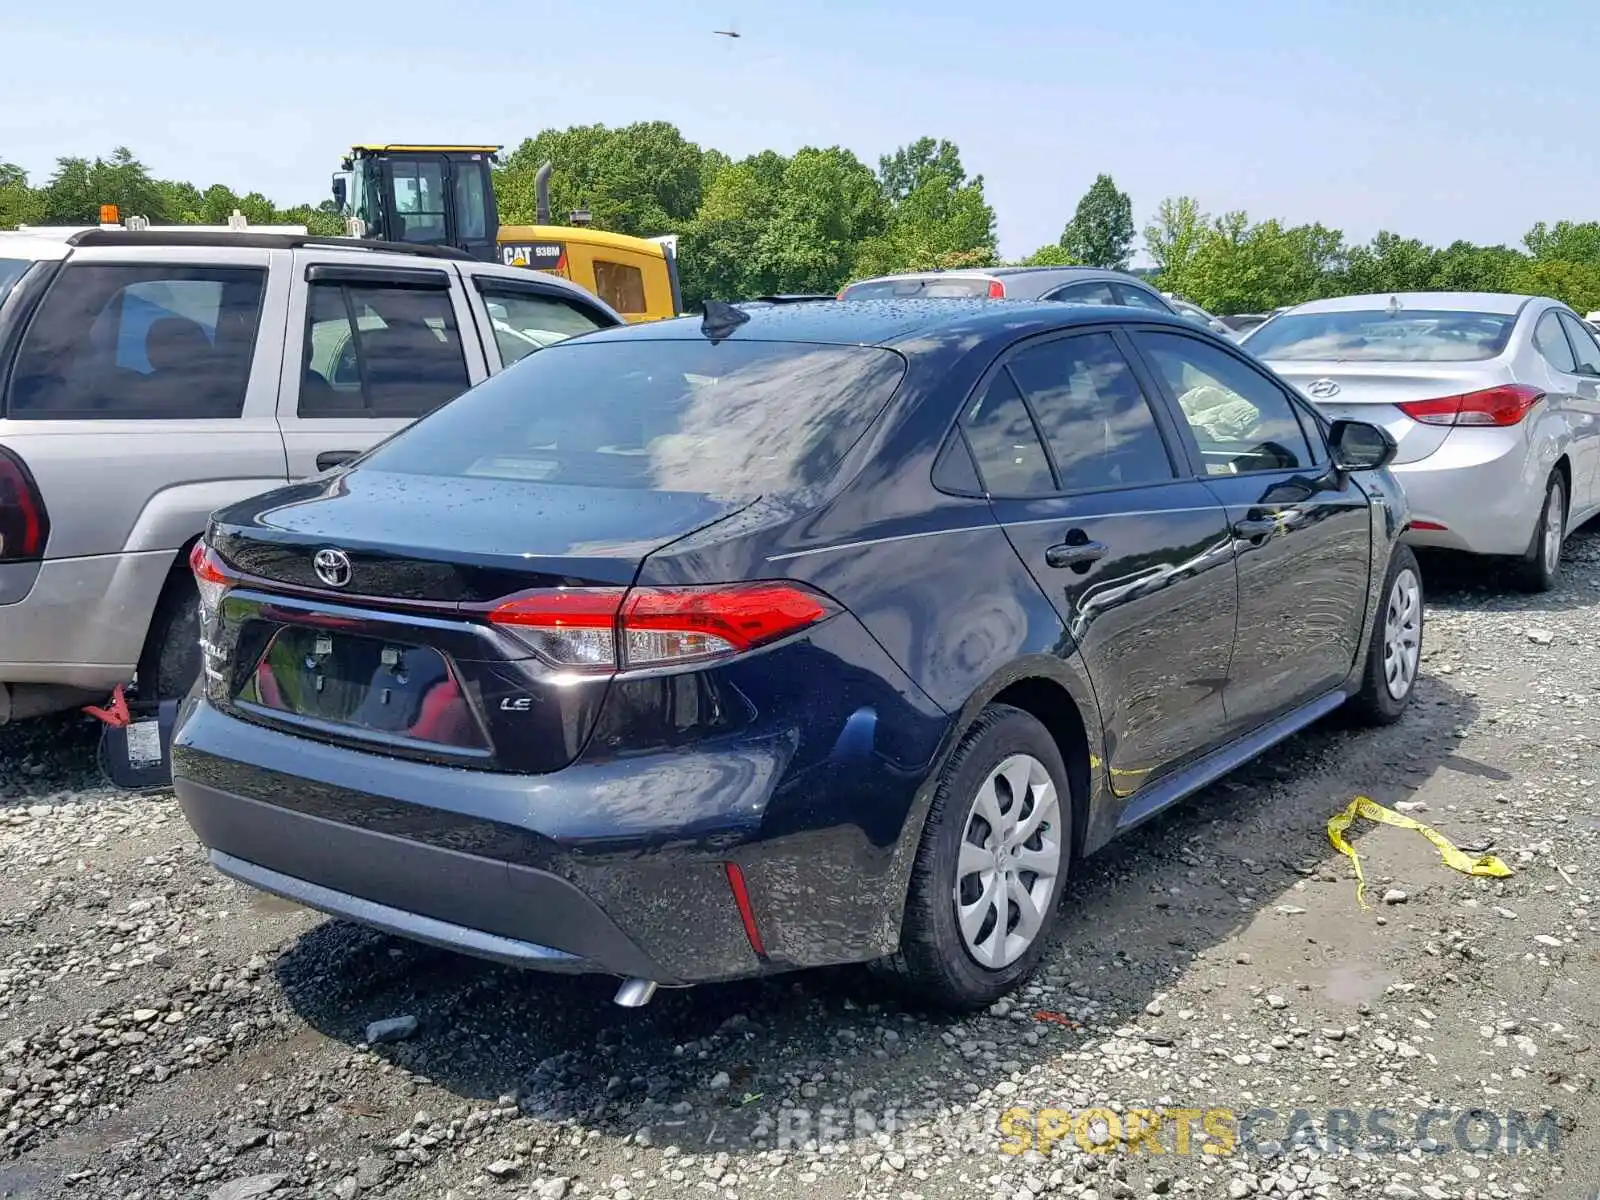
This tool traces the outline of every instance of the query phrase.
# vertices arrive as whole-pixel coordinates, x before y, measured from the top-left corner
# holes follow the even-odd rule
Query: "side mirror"
[[[346,175],[337,174],[332,177],[332,195],[337,208],[342,211],[346,206],[348,198]]]
[[[1376,470],[1388,465],[1397,454],[1397,444],[1387,430],[1377,425],[1360,421],[1340,419],[1332,423],[1329,440],[1333,462],[1339,469],[1350,472]]]

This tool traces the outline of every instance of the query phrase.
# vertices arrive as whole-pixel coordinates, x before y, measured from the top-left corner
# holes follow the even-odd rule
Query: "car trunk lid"
[[[1340,362],[1266,359],[1267,364],[1331,420],[1350,419],[1381,425],[1398,444],[1397,465],[1420,461],[1439,449],[1450,434],[1450,426],[1427,425],[1413,420],[1397,406],[1403,403],[1465,393],[1510,381],[1509,374],[1486,363]]]

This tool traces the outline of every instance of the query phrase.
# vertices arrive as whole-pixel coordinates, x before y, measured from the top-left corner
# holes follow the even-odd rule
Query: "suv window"
[[[1578,368],[1587,367],[1593,369],[1595,374],[1600,374],[1600,345],[1597,345],[1594,337],[1579,320],[1565,313],[1560,313],[1559,318],[1568,335]]]
[[[1065,287],[1052,294],[1047,298],[1060,302],[1088,305],[1116,305],[1117,301],[1108,283],[1100,280]]]
[[[1118,284],[1116,290],[1122,296],[1123,305],[1170,314],[1173,310],[1166,305],[1159,297],[1141,288],[1125,284]]]
[[[556,297],[514,288],[498,287],[486,280],[480,280],[479,287],[489,315],[503,365],[508,366],[540,348],[601,327],[600,321],[577,305]]]
[[[1542,315],[1535,328],[1534,339],[1535,347],[1552,367],[1566,373],[1573,373],[1577,362],[1562,330],[1556,310],[1549,310]]]
[[[309,289],[306,339],[298,413],[304,417],[356,416],[381,417],[419,417],[467,390],[469,377],[449,292],[390,286],[314,282]]]
[[[1138,343],[1174,396],[1198,444],[1208,474],[1229,474],[1309,468],[1314,460],[1299,419],[1290,400],[1271,378],[1210,343],[1180,334],[1145,331],[1136,335]]]
[[[1007,367],[1029,402],[1054,457],[1063,491],[1155,483],[1174,479],[1174,471],[1151,410],[1136,378],[1110,333],[1098,333],[1044,342],[1024,350],[1010,360]]]
[[[597,295],[620,314],[641,314],[646,312],[643,275],[638,267],[596,259],[593,263]]]
[[[162,265],[67,265],[52,284],[19,349],[7,398],[9,416],[20,418],[196,419],[238,417],[244,408],[266,277],[263,269]]]
[[[1004,496],[1049,495],[1057,490],[1040,437],[1021,395],[1009,372],[1003,369],[996,373],[988,385],[962,414],[961,423],[973,452],[984,487],[991,493]]]

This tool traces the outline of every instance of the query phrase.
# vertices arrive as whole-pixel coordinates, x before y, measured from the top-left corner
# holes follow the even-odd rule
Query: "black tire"
[[[1359,724],[1386,725],[1397,721],[1411,702],[1420,668],[1425,619],[1425,610],[1422,574],[1415,555],[1409,546],[1401,544],[1396,546],[1391,556],[1373,619],[1368,654],[1364,665],[1360,690],[1349,699],[1347,711]],[[1415,583],[1415,642],[1416,664],[1400,696],[1389,685],[1390,666],[1386,646],[1386,631],[1392,606],[1397,602],[1396,585],[1407,572]]]
[[[957,1011],[972,1011],[986,1007],[1030,977],[1050,940],[1075,850],[1073,827],[1074,798],[1059,748],[1046,728],[1028,713],[1004,704],[986,707],[963,738],[941,775],[913,866],[899,951],[876,965],[880,972],[896,980],[916,1003]],[[973,800],[988,777],[1007,757],[1026,753],[1040,763],[1054,785],[1060,820],[1047,826],[1061,847],[1058,871],[1046,903],[1041,906],[1042,921],[1029,946],[1013,961],[996,969],[979,964],[963,941],[954,904],[957,866]]]
[[[1520,589],[1532,593],[1542,593],[1551,590],[1559,580],[1561,547],[1564,540],[1564,528],[1567,509],[1566,484],[1561,472],[1552,472],[1547,484],[1544,501],[1530,538],[1529,546],[1517,564],[1516,583]],[[1548,552],[1551,537],[1555,543],[1553,558]],[[1556,514],[1557,526],[1552,526],[1552,510]]]
[[[144,650],[138,665],[138,696],[141,703],[156,703],[163,700],[180,699],[188,694],[201,669],[200,633],[197,591],[189,577],[174,575],[168,580],[154,614]]]

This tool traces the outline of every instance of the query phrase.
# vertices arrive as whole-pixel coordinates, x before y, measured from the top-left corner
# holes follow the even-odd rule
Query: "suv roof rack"
[[[87,229],[67,238],[69,244],[81,247],[154,245],[171,246],[294,249],[309,247],[379,251],[460,261],[475,261],[470,254],[457,248],[334,236],[240,232],[98,229]]]

